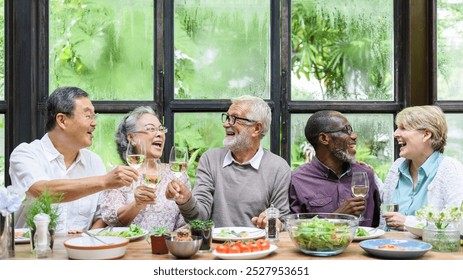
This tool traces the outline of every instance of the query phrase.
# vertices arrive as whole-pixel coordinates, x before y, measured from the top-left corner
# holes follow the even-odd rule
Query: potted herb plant
[[[166,243],[166,237],[167,237],[171,236],[167,228],[163,226],[156,227],[155,225],[150,232],[149,236],[151,243],[152,254],[166,254],[168,253],[168,249]]]
[[[212,231],[214,226],[214,222],[211,220],[202,220],[197,219],[189,221],[189,224],[191,232],[192,235],[201,237],[203,240],[199,251],[202,252],[207,252],[211,250],[212,238]]]
[[[34,218],[37,214],[44,213],[50,216],[50,221],[48,227],[50,233],[51,239],[51,244],[50,242],[51,249],[53,249],[54,233],[56,229],[57,223],[59,216],[59,209],[57,203],[61,202],[63,194],[59,193],[52,194],[49,190],[45,190],[28,205],[28,209],[25,218],[26,224],[30,230],[31,249],[34,250],[34,235],[36,230],[36,226],[34,222]]]

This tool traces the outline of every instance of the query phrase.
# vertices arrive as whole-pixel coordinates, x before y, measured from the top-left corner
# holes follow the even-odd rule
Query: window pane
[[[117,128],[119,124],[122,120],[125,114],[98,114],[97,126],[94,132],[93,145],[88,149],[98,154],[102,159],[104,163],[107,170],[110,170],[114,166],[123,163],[119,156],[117,152],[115,140],[115,133]]]
[[[0,114],[0,185],[4,186],[5,174],[5,116],[4,114]]]
[[[227,99],[245,94],[251,94],[266,99],[270,96],[269,85],[270,62],[269,26],[270,0],[240,0],[236,1],[220,0],[199,0],[195,1],[175,1],[174,34],[175,55],[174,59],[175,99]]]
[[[0,0],[0,52],[0,100],[4,100],[4,89],[5,69],[5,47],[4,32],[5,28],[4,21],[4,0]]]
[[[154,84],[153,78],[154,32],[154,9],[152,0],[100,0],[96,1],[88,0],[65,1],[59,0],[50,0],[50,39],[49,43],[50,49],[50,92],[60,86],[78,86],[90,93],[93,100],[153,100]]]
[[[446,114],[446,118],[448,123],[448,135],[447,144],[445,148],[444,154],[452,157],[462,162],[463,156],[463,149],[462,151],[463,143],[463,129],[461,125],[463,122],[463,114]]]
[[[357,135],[356,160],[368,163],[373,167],[377,174],[383,181],[393,161],[394,157],[393,146],[394,148],[393,131],[393,114],[343,114],[349,121]],[[304,131],[306,123],[310,115],[306,114],[293,114],[291,118],[291,164],[292,168],[296,168],[305,162],[305,155],[310,146],[305,137]]]
[[[190,154],[190,163],[188,167],[188,173],[192,182],[194,180],[197,164],[201,155],[209,149],[217,147],[223,147],[223,140],[225,136],[225,131],[221,119],[221,113],[176,113],[174,117],[174,126],[175,128],[174,141],[176,145],[183,145],[188,147]],[[262,147],[270,150],[270,130],[262,140]]]
[[[461,58],[463,55],[463,0],[437,0],[437,63],[438,67],[437,72],[437,91],[438,99],[443,100],[463,100],[463,80],[460,78],[463,74],[463,66],[461,63]]]
[[[365,0],[293,0],[292,5],[292,68],[291,89],[292,99],[299,100],[393,100],[394,63],[393,40],[393,0],[381,0],[377,1]]]

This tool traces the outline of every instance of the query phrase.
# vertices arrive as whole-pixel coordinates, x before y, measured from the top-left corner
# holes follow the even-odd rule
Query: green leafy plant
[[[462,216],[462,211],[458,207],[454,206],[448,206],[441,211],[436,210],[431,206],[427,205],[416,212],[416,216],[420,219],[424,219],[429,223],[434,223],[437,229],[446,229],[451,223],[456,222],[460,220]]]
[[[162,226],[156,227],[158,226],[154,226],[150,232],[149,236],[158,236],[156,237],[164,236],[168,236],[170,235],[169,231],[166,227]]]
[[[210,230],[214,226],[214,222],[211,220],[202,220],[196,219],[189,222],[190,229],[193,231],[197,231]]]
[[[46,190],[39,195],[39,196],[35,198],[29,206],[26,216],[26,224],[30,229],[35,230],[35,226],[34,219],[35,216],[40,213],[44,213],[50,216],[49,229],[56,230],[57,221],[59,217],[59,209],[57,203],[60,203],[62,201],[63,193],[53,193],[48,190]]]

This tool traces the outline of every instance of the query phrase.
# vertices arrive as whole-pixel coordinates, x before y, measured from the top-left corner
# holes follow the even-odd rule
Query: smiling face
[[[350,124],[347,119],[342,116],[333,117],[334,121],[330,127],[330,131],[338,131],[330,133],[333,143],[330,147],[330,151],[333,156],[339,160],[345,162],[355,162],[356,146],[356,141],[357,135],[353,132],[349,135],[347,131],[346,127],[351,125]]]
[[[394,136],[398,143],[400,148],[399,156],[413,161],[420,158],[425,151],[431,146],[426,139],[426,130],[407,129],[402,125],[399,124],[397,128],[394,133]]]
[[[136,137],[139,139],[145,144],[146,150],[146,158],[154,158],[158,159],[162,156],[165,140],[165,133],[158,131],[149,131],[153,128],[158,128],[162,125],[158,118],[151,114],[145,113],[137,120],[136,124],[136,128],[137,132],[128,135],[129,141],[132,137]]]
[[[252,134],[252,128],[257,123],[249,123],[243,120],[237,119],[234,125],[231,125],[229,121],[225,121],[223,125],[225,129],[226,134],[223,142],[224,146],[228,148],[233,152],[237,152],[245,150],[251,148],[255,140]],[[232,104],[227,112],[228,115],[237,117],[246,118],[246,115],[249,111],[249,107],[243,102],[239,102]]]
[[[75,100],[75,104],[74,109],[71,116],[68,117],[70,123],[67,124],[66,129],[67,136],[65,141],[71,141],[77,149],[85,148],[92,145],[93,133],[96,127],[96,123],[94,107],[91,102],[88,98],[79,98]]]

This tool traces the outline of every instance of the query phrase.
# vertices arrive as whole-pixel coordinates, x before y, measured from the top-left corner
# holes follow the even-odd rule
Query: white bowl
[[[417,227],[417,225],[413,225],[405,223],[404,226],[407,231],[417,236],[422,237],[423,233],[423,228],[421,227]]]
[[[66,249],[69,259],[89,260],[93,260],[116,259],[123,257],[125,253],[129,239],[121,237],[111,236],[98,236],[98,238],[109,244],[105,244],[91,237],[87,236],[78,237],[69,239],[64,242],[64,246]]]

